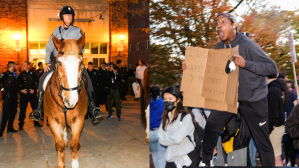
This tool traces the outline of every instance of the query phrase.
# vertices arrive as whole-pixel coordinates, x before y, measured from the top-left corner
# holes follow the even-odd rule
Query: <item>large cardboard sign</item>
[[[185,60],[187,65],[187,69],[183,73],[181,86],[181,90],[184,94],[184,106],[197,107],[237,113],[237,102],[238,94],[237,96],[238,86],[238,66],[236,70],[226,75],[225,68],[228,60],[231,59],[234,54],[238,54],[238,46],[234,48],[224,49],[208,49],[196,47],[187,47],[185,56]]]

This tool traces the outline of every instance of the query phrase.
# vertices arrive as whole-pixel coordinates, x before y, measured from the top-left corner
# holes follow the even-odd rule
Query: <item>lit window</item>
[[[99,51],[99,44],[97,43],[91,43],[91,51],[90,49],[92,55],[93,54],[99,54],[98,49]]]
[[[89,43],[85,43],[84,53],[90,54],[90,50]]]
[[[36,54],[36,55],[40,53],[38,52],[39,48],[39,43],[38,42],[36,43],[30,43],[30,54]]]
[[[106,43],[101,43],[100,46],[100,54],[107,54],[107,48],[108,44]]]

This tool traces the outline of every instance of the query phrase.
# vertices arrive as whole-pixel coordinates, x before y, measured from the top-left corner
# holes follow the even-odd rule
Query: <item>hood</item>
[[[163,108],[164,106],[164,100],[161,98],[157,99],[156,101],[152,101],[152,99],[150,99],[150,107],[154,109],[157,109],[162,106]]]
[[[285,89],[282,83],[283,82],[278,81],[280,80],[275,80],[273,81],[268,84],[268,88],[270,89],[272,87],[277,87],[281,89],[283,92]]]

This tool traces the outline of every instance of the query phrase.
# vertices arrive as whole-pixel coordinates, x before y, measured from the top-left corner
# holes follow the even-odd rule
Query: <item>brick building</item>
[[[150,63],[149,62],[149,43],[150,45],[149,38],[149,1],[147,0],[137,0],[137,3],[131,3],[128,8],[130,12],[129,11],[128,26],[129,40],[128,53],[129,53],[128,57],[128,61],[129,67],[134,68],[136,67],[136,62],[137,64],[139,59],[143,59],[146,64]]]
[[[18,64],[22,63],[28,59],[28,52],[27,48],[28,44],[28,38],[27,34],[28,30],[27,17],[27,0],[0,0],[0,73],[5,72],[8,61],[14,61]],[[17,46],[16,42],[17,42],[14,38],[14,34],[20,34],[21,38],[19,41],[19,53],[17,50]]]

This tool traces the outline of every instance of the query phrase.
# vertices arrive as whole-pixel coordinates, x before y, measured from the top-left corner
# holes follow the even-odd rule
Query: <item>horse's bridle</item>
[[[81,64],[81,73],[79,81],[79,83],[76,87],[70,88],[65,88],[62,84],[60,76],[59,77],[58,65],[61,65],[61,63],[62,62],[58,61],[58,57],[56,57],[57,64],[54,66],[56,66],[55,68],[57,72],[58,82],[59,80],[59,85],[61,92],[60,92],[59,90],[59,93],[58,93],[61,98],[62,96],[62,94],[60,93],[64,90],[67,91],[71,91],[76,90],[78,91],[79,94],[81,90],[81,85],[82,77],[84,66],[83,62],[79,63]],[[59,54],[64,55],[64,52],[60,52],[59,51],[58,56]],[[80,53],[78,54],[82,56],[82,53]]]
[[[78,94],[80,94],[81,88],[81,83],[83,82],[82,77],[84,66],[83,62],[81,62],[81,73],[78,86],[77,86],[73,88],[67,88],[63,87],[62,82],[61,84],[61,79],[59,75],[58,68],[58,64],[61,65],[60,61],[58,61],[58,57],[56,57],[57,65],[56,63],[55,68],[57,72],[57,76],[59,81],[60,89],[60,91],[58,88],[58,95],[63,99],[62,95],[62,91],[64,90],[69,91],[78,90]],[[66,126],[69,130],[70,126],[67,123],[67,121],[66,114],[68,110],[65,106],[60,105],[54,98],[52,92],[51,85],[52,87],[52,79],[53,75],[52,75],[49,82],[50,94],[52,98],[55,102],[62,110],[65,115],[65,118]],[[64,55],[64,52],[60,52],[57,54],[61,54]],[[86,93],[86,91],[84,85],[83,87]],[[82,56],[82,53],[80,53],[78,54]],[[58,84],[55,81],[56,85]]]

